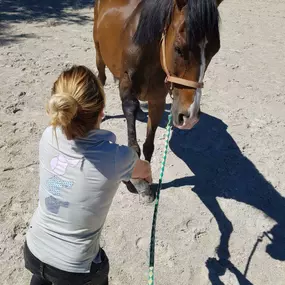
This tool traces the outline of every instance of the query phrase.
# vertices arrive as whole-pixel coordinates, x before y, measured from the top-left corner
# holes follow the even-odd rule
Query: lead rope
[[[161,164],[161,168],[160,172],[159,181],[156,193],[156,197],[153,216],[151,233],[150,248],[149,269],[148,285],[153,285],[154,283],[154,272],[155,250],[155,239],[156,225],[158,210],[160,196],[160,192],[162,187],[162,179],[163,179],[166,160],[169,144],[170,135],[172,118],[172,114],[170,113],[168,117],[168,121],[166,129],[165,145],[164,147],[163,158]]]

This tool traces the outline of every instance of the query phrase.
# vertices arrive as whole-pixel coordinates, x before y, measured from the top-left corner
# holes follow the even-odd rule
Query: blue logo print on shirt
[[[81,161],[78,159],[69,159],[61,154],[53,158],[50,162],[51,171],[55,175],[46,181],[47,190],[51,195],[45,198],[45,202],[47,210],[57,215],[61,206],[66,208],[69,206],[69,202],[63,201],[59,198],[53,197],[55,196],[60,197],[62,189],[71,189],[74,183],[74,182],[61,179],[60,176],[64,175],[68,167],[74,167]]]
[[[48,179],[46,184],[47,184],[48,191],[52,194],[56,196],[60,196],[60,193],[63,188],[70,189],[71,189],[74,183],[71,181],[66,181],[61,179],[61,178],[57,176],[54,176]]]
[[[70,189],[71,189],[74,183],[71,181],[66,181],[57,176],[52,176],[54,177],[49,178],[46,183],[48,192],[53,195],[56,196],[60,196],[60,193],[63,188]],[[69,202],[63,202],[56,198],[52,196],[48,196],[45,200],[45,203],[48,210],[53,213],[56,214],[59,212],[59,208],[62,206],[66,208],[69,206]]]
[[[66,208],[70,205],[69,204],[68,202],[63,202],[57,199],[52,196],[48,196],[50,197],[45,198],[45,202],[47,209],[51,212],[58,215],[59,209],[61,206]]]
[[[74,183],[71,181],[66,181],[57,176],[52,176],[54,177],[49,178],[46,183],[48,192],[55,196],[60,196],[60,193],[63,188],[70,189],[71,189]],[[63,202],[56,198],[52,196],[48,196],[45,200],[45,203],[48,210],[53,213],[56,214],[58,213],[61,206],[66,208],[70,205],[69,204],[68,202]]]

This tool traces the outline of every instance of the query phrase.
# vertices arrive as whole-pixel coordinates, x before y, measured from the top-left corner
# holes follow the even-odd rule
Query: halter
[[[181,78],[175,76],[171,76],[171,75],[167,67],[165,49],[166,49],[166,45],[165,36],[166,36],[165,31],[162,36],[161,44],[162,46],[163,67],[163,68],[166,74],[165,83],[170,82],[170,96],[174,87],[173,86],[174,84],[178,84],[178,85],[196,89],[205,87],[203,82],[197,82]]]

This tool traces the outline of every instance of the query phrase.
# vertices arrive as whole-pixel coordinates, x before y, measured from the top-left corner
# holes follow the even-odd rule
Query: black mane
[[[142,10],[136,32],[134,36],[134,42],[139,45],[147,44],[157,40],[160,40],[168,19],[172,9],[172,0],[142,0]]]
[[[219,14],[216,2],[216,0],[188,0],[186,7],[185,14],[188,38],[187,39],[190,49],[202,41],[206,37],[209,41],[212,36],[219,37]],[[160,40],[164,29],[168,27],[173,6],[173,0],[142,0],[142,10],[136,32],[133,39],[136,44],[143,45],[151,43]]]

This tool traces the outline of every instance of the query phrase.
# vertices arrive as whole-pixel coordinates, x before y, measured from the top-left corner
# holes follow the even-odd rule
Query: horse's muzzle
[[[174,126],[180,129],[185,130],[189,130],[193,128],[199,121],[199,117],[188,118],[184,116],[183,117],[183,121],[181,123],[177,124],[176,124],[174,120]]]

